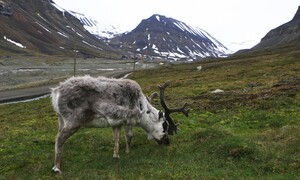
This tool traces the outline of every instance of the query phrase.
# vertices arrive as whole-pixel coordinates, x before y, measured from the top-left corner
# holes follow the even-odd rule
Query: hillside
[[[51,0],[21,0],[15,1],[9,0],[1,1],[1,6],[8,8],[10,13],[4,13],[7,11],[3,11],[0,14],[0,50],[1,54],[6,55],[17,53],[31,55],[37,54],[58,55],[64,55],[73,56],[75,47],[78,52],[78,56],[89,57],[114,57],[116,53],[108,46],[86,30],[78,19],[67,11],[60,11]]]
[[[252,50],[259,50],[277,48],[288,46],[294,46],[292,45],[300,46],[300,6],[299,6],[297,11],[292,20],[280,26],[273,29],[269,32],[262,38],[260,43],[253,47]]]

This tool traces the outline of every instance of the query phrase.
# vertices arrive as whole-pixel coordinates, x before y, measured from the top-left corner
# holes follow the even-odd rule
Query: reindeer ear
[[[159,111],[159,119],[163,118],[164,115],[162,111]]]
[[[158,93],[156,92],[153,93],[149,96],[147,98],[148,102],[150,102],[151,104],[152,99],[157,98],[158,97]]]

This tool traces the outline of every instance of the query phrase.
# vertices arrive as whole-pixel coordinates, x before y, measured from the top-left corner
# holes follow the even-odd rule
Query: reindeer
[[[142,127],[148,135],[148,139],[155,139],[160,145],[168,145],[170,142],[167,134],[172,134],[177,133],[177,127],[169,115],[174,112],[181,112],[188,116],[187,102],[181,108],[173,109],[169,109],[165,102],[164,93],[165,88],[169,85],[169,81],[159,87],[160,91],[160,101],[166,113],[159,111],[150,104],[151,99],[159,95],[154,92],[149,98],[144,95],[139,85],[134,81],[127,79],[116,79],[101,77],[82,76],[80,77],[72,77],[60,83],[60,85],[52,89],[52,103],[55,111],[58,117],[59,131],[56,138],[55,149],[55,158],[53,171],[61,174],[62,146],[68,138],[76,132],[82,127],[96,127],[101,128],[108,127],[112,127],[113,131],[114,150],[113,155],[114,158],[119,158],[119,142],[121,127],[125,125],[126,153],[129,153],[131,142],[133,136],[132,127],[137,124]]]

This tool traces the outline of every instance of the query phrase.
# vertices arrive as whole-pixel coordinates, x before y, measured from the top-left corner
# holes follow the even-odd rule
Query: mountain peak
[[[166,21],[169,21],[167,20],[172,18],[169,18],[163,15],[157,14],[153,14],[153,15],[146,19],[144,20],[146,21],[154,23],[160,22],[161,23],[166,23]]]
[[[148,19],[157,18],[155,19],[162,18],[166,18],[166,16],[158,14],[154,14]]]
[[[295,21],[300,20],[300,6],[299,6],[297,11],[295,15],[292,20],[293,21]]]

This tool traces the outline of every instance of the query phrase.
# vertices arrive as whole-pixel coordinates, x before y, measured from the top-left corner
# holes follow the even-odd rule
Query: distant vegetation
[[[178,106],[187,101],[191,110],[189,118],[174,114],[173,119],[180,124],[180,133],[171,137],[171,145],[166,147],[159,146],[153,141],[148,142],[145,134],[141,128],[135,128],[134,132],[133,147],[130,154],[125,154],[125,144],[124,139],[121,144],[120,160],[112,159],[112,134],[111,129],[83,129],[70,138],[65,145],[62,167],[64,174],[59,177],[51,172],[54,155],[54,142],[57,131],[57,119],[48,98],[32,102],[7,105],[0,105],[0,173],[3,179],[51,179],[55,177],[62,179],[207,179],[249,179],[296,179],[300,177],[300,74],[300,51],[295,50],[279,53],[263,53],[259,55],[242,55],[219,60],[177,65],[169,65],[149,70],[137,71],[130,77],[139,82],[144,92],[148,94],[158,90],[157,85],[171,79],[171,85],[166,91],[166,101],[171,106]],[[210,93],[217,89],[223,89],[223,93]],[[160,109],[158,100],[154,99],[154,104]],[[202,66],[201,71],[197,70],[197,66]]]

